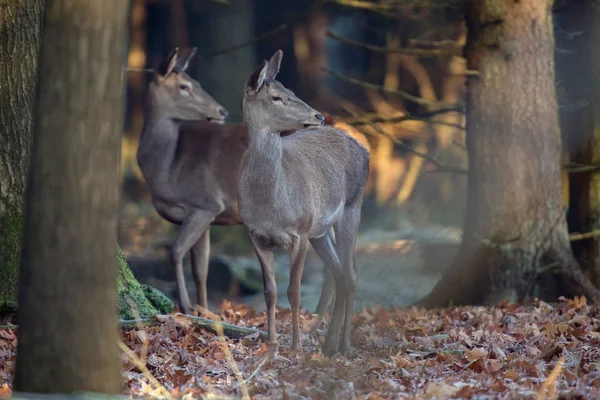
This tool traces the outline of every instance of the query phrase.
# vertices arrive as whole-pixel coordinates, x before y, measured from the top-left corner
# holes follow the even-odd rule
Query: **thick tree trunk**
[[[561,143],[554,84],[554,43],[549,0],[522,0],[516,3],[497,0],[470,0],[467,4],[467,25],[469,33],[467,47],[468,69],[479,71],[479,75],[469,79],[467,105],[467,145],[469,153],[468,193],[464,237],[455,265],[426,298],[417,303],[426,306],[491,303],[507,298],[514,301],[532,296],[556,300],[556,294],[596,296],[597,290],[582,275],[571,253],[561,195],[560,161]]]
[[[227,5],[214,2],[207,2],[187,1],[186,6],[189,20],[195,23],[188,23],[191,46],[199,46],[199,54],[205,54],[226,49],[250,40],[254,37],[254,18],[251,0],[230,0]],[[247,75],[246,71],[251,70],[256,63],[254,55],[254,46],[248,45],[233,51],[206,59],[200,59],[191,64],[192,76],[196,76],[208,93],[214,93],[217,101],[225,107],[229,113],[228,121],[233,122],[241,121],[242,117],[240,103],[239,87],[243,87]],[[182,46],[185,45],[175,41],[175,45]]]
[[[38,50],[39,48],[42,11],[42,0],[23,1],[19,0],[0,0],[0,190],[0,312],[16,308],[18,269],[20,257],[20,242],[22,227],[22,206],[25,192],[31,142],[32,118],[34,108]]]
[[[122,71],[125,55],[128,2],[120,0],[47,0],[43,34],[31,168],[27,197],[23,252],[20,275],[18,322],[20,326],[15,381],[14,387],[17,391],[67,393],[82,391],[121,393],[121,382],[116,321],[117,300],[115,252],[119,179],[120,137],[123,125],[123,96]]]

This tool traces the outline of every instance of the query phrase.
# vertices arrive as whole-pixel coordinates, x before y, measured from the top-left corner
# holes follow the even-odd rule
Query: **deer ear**
[[[155,72],[156,75],[162,78],[166,78],[172,72],[176,65],[179,48],[176,48],[172,50],[168,57],[164,59],[158,67]]]
[[[274,80],[279,71],[282,59],[283,53],[281,49],[279,49],[270,59],[268,63],[267,78],[270,80]]]
[[[248,79],[245,84],[245,92],[251,94],[257,93],[261,89],[265,82],[266,77],[267,75],[268,63],[265,59],[261,66],[256,71],[252,73]]]
[[[191,50],[182,56],[177,58],[176,65],[176,69],[179,71],[184,72],[188,68],[190,60],[195,56],[197,49],[198,48],[194,47]]]

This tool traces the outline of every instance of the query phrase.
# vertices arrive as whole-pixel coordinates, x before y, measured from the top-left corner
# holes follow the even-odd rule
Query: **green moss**
[[[18,276],[20,261],[22,227],[23,223],[21,208],[16,206],[9,207],[5,206],[5,211],[0,217],[0,312],[13,312],[17,310]],[[119,314],[122,319],[132,319],[137,316],[132,308],[132,302],[140,316],[144,318],[161,313],[168,313],[173,311],[173,303],[159,291],[149,287],[143,287],[135,278],[128,265],[120,248],[118,248],[117,260],[118,266],[118,274],[117,285],[119,297]]]
[[[151,297],[147,296],[150,291],[144,289],[140,283],[135,278],[128,265],[120,248],[118,248],[117,263],[118,261],[118,275],[117,284],[119,299],[119,314],[122,319],[133,319],[138,317],[145,318],[165,312],[164,310],[173,310],[173,305],[166,296],[160,297],[157,293],[153,292]],[[157,308],[152,302],[156,302]]]
[[[146,298],[149,300],[153,307],[157,309],[161,314],[166,314],[170,313],[174,311],[174,305],[172,301],[160,291],[146,284],[142,284],[141,286]]]
[[[23,223],[21,206],[6,204],[0,201],[6,209],[0,217],[0,312],[10,312],[16,310],[18,287],[18,274],[20,262],[21,243],[21,239]]]

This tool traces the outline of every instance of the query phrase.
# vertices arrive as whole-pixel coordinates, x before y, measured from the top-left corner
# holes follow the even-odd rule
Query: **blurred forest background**
[[[420,239],[421,246],[434,247],[439,256],[428,264],[435,266],[450,260],[460,240],[456,227],[462,227],[466,188],[463,102],[466,64],[461,54],[466,37],[463,5],[452,0],[428,5],[421,1],[403,2],[402,6],[369,10],[369,3],[307,1],[285,2],[267,0],[195,1],[176,0],[158,1],[134,0],[131,12],[127,80],[127,113],[122,152],[123,190],[120,242],[136,276],[173,297],[174,287],[165,249],[175,236],[176,228],[159,217],[153,209],[147,188],[136,163],[135,155],[144,120],[144,108],[147,86],[153,76],[144,69],[153,69],[176,46],[185,49],[196,46],[199,52],[187,72],[229,111],[228,123],[241,122],[241,97],[244,81],[260,62],[281,48],[286,56],[278,79],[313,107],[330,116],[337,126],[364,135],[371,148],[371,170],[362,219],[362,250],[361,267],[370,264],[369,276],[381,281],[390,274],[401,275],[423,263],[413,239]],[[209,283],[213,296],[258,293],[256,306],[262,308],[261,274],[244,226],[211,228],[212,256]],[[416,290],[410,283],[408,293],[393,286],[383,291],[373,281],[372,298],[363,301],[405,305],[425,294],[435,280],[435,274]],[[306,269],[303,307],[313,309],[319,293],[323,268],[314,254],[309,260],[317,265]],[[286,280],[287,260],[283,257],[281,264],[282,283]],[[391,122],[374,125],[371,121],[376,117]],[[190,293],[195,291],[189,270]],[[388,87],[388,92],[379,91],[378,85]],[[386,48],[405,49],[386,53]],[[375,252],[380,253],[378,258],[366,254]],[[284,294],[280,299],[285,306],[287,299]]]
[[[174,47],[199,49],[188,71],[229,113],[228,123],[241,121],[241,97],[243,84],[250,71],[279,48],[286,54],[278,79],[309,104],[330,117],[328,121],[367,139],[371,150],[371,169],[363,211],[358,251],[359,281],[356,308],[369,304],[405,306],[427,294],[458,252],[465,215],[467,154],[465,142],[465,81],[478,71],[469,71],[463,54],[467,37],[464,2],[453,0],[429,1],[425,0],[369,2],[346,0],[297,1],[251,0],[134,0],[131,7],[127,78],[127,110],[122,153],[123,187],[119,241],[136,277],[175,298],[174,277],[168,262],[166,248],[174,240],[177,229],[154,212],[147,187],[136,164],[135,155],[144,120],[144,105],[151,72]],[[571,232],[587,232],[594,228],[593,204],[589,204],[596,149],[586,145],[596,130],[594,106],[597,95],[592,58],[598,54],[596,3],[590,1],[558,1],[553,8],[557,94],[564,141],[563,202],[570,203],[568,219]],[[209,301],[214,306],[223,298],[240,299],[263,309],[261,272],[250,245],[244,226],[211,228],[211,267],[209,273]],[[323,277],[322,265],[314,254],[310,254],[304,275],[303,308],[314,309]],[[595,240],[574,243],[577,257],[589,267]],[[280,289],[287,287],[287,256],[278,259]],[[188,264],[187,273],[190,294],[195,292]],[[288,303],[283,290],[278,303],[284,306]],[[569,186],[568,172],[573,172]]]

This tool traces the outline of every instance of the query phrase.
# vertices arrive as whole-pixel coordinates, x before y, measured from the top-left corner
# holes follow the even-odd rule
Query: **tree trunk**
[[[18,391],[68,393],[84,391],[110,393],[121,393],[121,382],[116,321],[117,300],[115,252],[119,179],[120,140],[123,124],[123,93],[122,76],[126,43],[126,22],[129,3],[121,0],[47,0],[39,74],[34,140],[26,206],[23,252],[20,275],[18,323],[20,327],[14,388]]]
[[[513,301],[535,296],[556,301],[556,294],[596,296],[597,289],[584,278],[571,253],[564,212],[561,201],[561,182],[560,169],[561,143],[554,83],[554,42],[549,0],[522,0],[516,3],[497,0],[470,0],[467,4],[468,41],[466,51],[468,69],[480,71],[478,76],[469,78],[467,105],[467,144],[469,156],[468,192],[464,235],[460,251],[454,265],[435,287],[432,292],[417,304],[426,306],[494,303],[506,298]]]
[[[220,51],[250,40],[254,37],[254,18],[251,0],[230,0],[227,5],[214,2],[187,1],[189,36],[192,45],[199,46],[199,55]],[[253,45],[248,45],[236,50],[205,59],[199,57],[197,61],[192,62],[190,69],[194,69],[192,75],[197,78],[208,93],[213,93],[217,101],[225,107],[229,113],[228,122],[237,122],[242,120],[239,89],[244,84],[248,70],[252,70],[256,64]],[[174,34],[175,45],[183,46]]]
[[[0,312],[9,310],[13,311],[16,307],[18,271],[20,255],[20,242],[22,227],[22,206],[25,192],[31,142],[32,118],[34,108],[38,50],[40,41],[40,31],[42,11],[42,0],[23,1],[19,0],[0,0],[0,190],[0,255]]]

